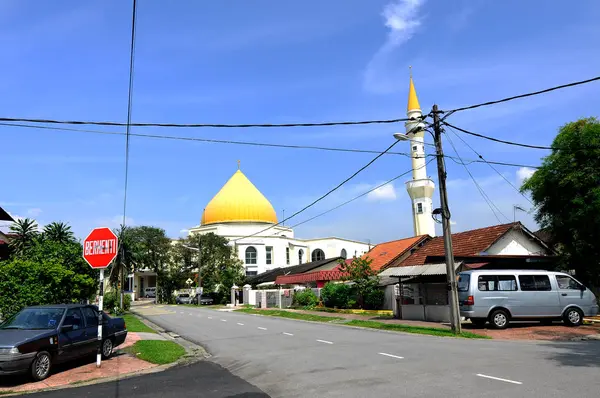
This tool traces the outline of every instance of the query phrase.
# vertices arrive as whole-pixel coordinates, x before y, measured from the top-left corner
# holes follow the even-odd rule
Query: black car
[[[96,306],[75,304],[65,304],[28,307],[15,314],[0,325],[0,376],[29,372],[34,380],[43,380],[49,375],[53,364],[62,362],[90,355],[97,352],[98,342],[98,310]],[[113,348],[123,343],[127,335],[126,325],[122,318],[112,318],[102,312],[103,338],[101,348],[102,357],[107,358],[111,356]]]
[[[212,298],[209,296],[204,295],[200,296],[200,295],[197,295],[192,299],[191,303],[197,305],[198,303],[198,298],[200,297],[200,304],[203,305],[212,305],[214,302],[213,298]]]

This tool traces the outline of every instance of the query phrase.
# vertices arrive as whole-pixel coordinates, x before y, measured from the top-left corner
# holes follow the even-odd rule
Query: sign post
[[[98,334],[97,359],[96,364],[98,368],[101,366],[102,346],[103,303],[104,283],[104,269],[117,257],[118,240],[117,236],[108,228],[97,228],[92,230],[83,243],[83,257],[93,269],[100,269],[99,286],[98,311]]]

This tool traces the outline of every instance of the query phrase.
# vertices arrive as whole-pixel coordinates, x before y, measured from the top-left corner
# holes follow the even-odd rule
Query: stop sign
[[[95,228],[86,238],[83,243],[83,257],[91,267],[97,269],[106,268],[117,255],[118,245],[118,237],[108,228]]]

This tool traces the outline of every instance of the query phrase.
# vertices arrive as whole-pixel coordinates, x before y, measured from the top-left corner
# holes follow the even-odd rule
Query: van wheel
[[[474,326],[479,328],[484,327],[487,321],[485,318],[473,318],[472,317],[471,322]]]
[[[573,307],[571,307],[566,310],[563,316],[564,321],[566,325],[571,326],[580,326],[583,322],[583,316],[584,316],[581,310],[577,308]]]
[[[36,356],[31,366],[31,374],[32,378],[36,381],[40,381],[46,379],[50,372],[52,363],[52,359],[50,354],[45,351],[40,351]]]
[[[493,311],[490,316],[490,321],[494,328],[497,329],[505,329],[508,327],[509,321],[509,315],[506,310],[499,309],[494,311]]]

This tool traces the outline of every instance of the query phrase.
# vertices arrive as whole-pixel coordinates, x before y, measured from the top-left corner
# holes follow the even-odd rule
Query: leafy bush
[[[293,299],[293,304],[304,307],[313,307],[317,305],[319,300],[318,298],[312,290],[313,289],[305,289],[300,291],[295,292]]]
[[[120,311],[114,309],[120,309],[120,293],[115,291],[110,291],[104,295],[103,302],[103,308],[109,311],[113,311],[117,316]],[[125,293],[123,301],[124,310],[127,311],[131,308],[131,297]]]
[[[332,308],[350,308],[356,304],[354,288],[352,286],[340,283],[328,283],[321,289],[321,297],[325,306]]]
[[[380,309],[383,305],[384,300],[385,298],[385,294],[383,290],[376,287],[370,289],[365,292],[364,299],[364,303],[365,309],[376,310]]]

